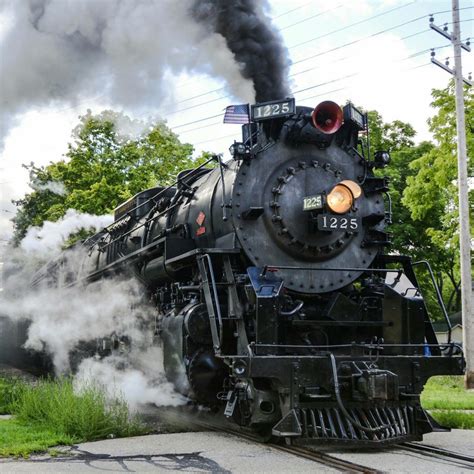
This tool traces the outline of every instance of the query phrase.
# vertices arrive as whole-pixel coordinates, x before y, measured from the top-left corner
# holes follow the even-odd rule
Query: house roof
[[[450,321],[453,329],[458,326],[462,328],[462,314],[461,312],[457,312],[450,315],[449,316]],[[445,321],[441,320],[442,321],[437,321],[433,323],[433,327],[435,332],[447,332],[447,325]]]

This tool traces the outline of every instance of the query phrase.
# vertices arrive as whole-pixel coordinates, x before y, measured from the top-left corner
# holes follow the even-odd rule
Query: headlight
[[[350,190],[352,194],[354,199],[358,199],[361,195],[362,194],[362,190],[360,186],[355,182],[351,180],[344,180],[339,183],[338,184],[346,186]]]
[[[354,199],[353,195],[350,189],[346,186],[341,184],[337,184],[331,191],[327,196],[327,204],[330,210],[335,213],[340,214],[347,213],[351,209]]]

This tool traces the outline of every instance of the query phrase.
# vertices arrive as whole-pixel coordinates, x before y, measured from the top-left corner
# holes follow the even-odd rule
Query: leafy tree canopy
[[[192,157],[193,145],[181,143],[173,132],[163,123],[158,123],[148,126],[141,122],[133,121],[121,113],[106,111],[94,116],[89,110],[86,115],[80,117],[80,123],[72,132],[73,142],[69,144],[64,159],[39,168],[33,163],[25,166],[29,171],[31,188],[35,190],[16,202],[19,209],[14,220],[14,242],[18,244],[32,225],[39,226],[46,220],[55,221],[62,217],[70,207],[86,213],[100,215],[109,213],[120,203],[126,200],[138,192],[158,184],[163,185],[171,183],[178,172],[196,165]]]
[[[410,163],[411,175],[407,180],[407,186],[403,193],[402,203],[409,211],[414,222],[423,223],[424,229],[422,238],[428,241],[433,250],[432,259],[435,269],[447,275],[456,292],[450,297],[449,304],[453,309],[460,310],[459,275],[459,243],[457,169],[457,138],[454,84],[452,81],[446,89],[432,91],[433,101],[431,105],[438,111],[428,122],[437,144],[428,151]],[[468,167],[469,176],[474,176],[474,94],[467,86],[464,95],[465,103]],[[470,211],[471,235],[473,235],[474,213],[474,191],[472,184],[469,195]]]
[[[410,124],[397,120],[386,124],[378,112],[372,110],[368,113],[371,132],[371,151],[386,150],[391,153],[391,164],[386,168],[379,171],[379,175],[387,175],[390,179],[390,193],[392,204],[392,224],[390,228],[393,243],[391,252],[410,255],[414,260],[426,259],[431,263],[450,311],[460,311],[459,274],[457,176],[457,142],[454,85],[450,84],[446,89],[432,91],[433,100],[431,105],[437,112],[428,122],[436,143],[424,142],[414,145],[415,130]],[[473,176],[474,157],[474,98],[471,90],[465,89],[466,126],[470,176]],[[423,288],[429,288],[431,284],[426,273],[419,274]],[[470,194],[471,210],[474,208],[474,193],[472,189]],[[434,300],[434,293],[428,293],[428,299]],[[471,211],[471,227],[474,221]]]

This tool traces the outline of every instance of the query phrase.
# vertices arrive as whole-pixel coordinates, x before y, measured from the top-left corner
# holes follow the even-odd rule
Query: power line
[[[293,65],[308,61],[309,60],[338,50],[361,42],[392,30],[406,25],[427,17],[425,14],[424,16],[413,19],[402,23],[395,26],[390,27],[377,32],[355,40],[349,42],[344,44],[322,52],[312,55],[300,60],[294,62]]]
[[[202,141],[193,143],[194,146],[213,141],[221,140],[226,138],[235,137],[235,133],[233,134],[226,135],[224,136],[216,137]],[[302,99],[300,100],[307,100],[320,96],[325,95],[330,93],[347,89],[347,87],[343,87],[334,90],[325,92],[321,94],[316,95]],[[425,63],[427,64],[420,65],[410,68],[405,71],[408,71],[415,70],[420,68],[429,66],[431,64],[429,63]],[[357,73],[360,74],[362,73]]]
[[[344,76],[320,83],[306,87],[302,89],[291,92],[295,95],[310,90],[347,79],[358,76],[364,73],[363,71],[360,72],[352,73]],[[405,61],[421,55],[433,49],[437,50],[446,48],[445,45],[434,48],[429,48],[412,54],[394,62],[397,63]],[[193,128],[193,129],[180,132],[180,134],[188,133],[194,131],[204,128],[208,128],[214,125],[218,125],[222,122],[220,121],[205,126]],[[299,100],[306,100],[330,93],[342,90],[347,88],[343,87],[337,89],[313,96],[308,97]],[[407,69],[407,71],[414,70],[426,66],[427,64],[417,66]],[[222,113],[217,116],[222,118]],[[202,143],[203,142],[198,142],[194,145]],[[215,119],[215,116],[211,117]]]
[[[324,34],[310,39],[305,41],[289,47],[288,49],[292,49],[317,40],[345,30],[354,26],[356,26],[379,17],[390,13],[397,10],[404,8],[418,2],[414,0],[408,3],[384,12],[378,14],[345,26]],[[392,28],[396,28],[421,19],[429,17],[431,15],[440,14],[450,12],[450,10],[446,10],[442,11],[438,11],[431,14],[426,14],[424,15]],[[469,9],[473,9],[474,7],[465,7],[461,10]]]
[[[220,114],[215,115],[200,119],[176,126],[170,128],[174,129],[183,127],[187,125],[192,125],[192,124],[200,122],[214,118],[220,117],[222,116],[221,112]]]
[[[313,0],[297,7],[293,8],[274,17],[270,20],[275,20],[282,17],[287,15],[293,12],[301,9],[313,3]],[[332,8],[319,13],[307,19],[300,21],[306,21],[311,18],[315,18],[322,15],[322,14],[330,12],[343,5],[341,4]],[[282,31],[283,29],[287,29],[301,22],[297,22],[292,24],[287,25],[277,31]],[[190,80],[176,87],[180,88],[194,81]],[[207,93],[204,93],[207,94],[215,91],[211,91]],[[190,99],[186,99],[183,101],[192,100]],[[224,88],[222,88],[215,90],[217,91]]]
[[[328,81],[310,86],[303,89],[291,92],[294,94],[300,93],[318,87],[331,83],[339,81],[361,74],[362,73],[353,73],[348,75]],[[214,115],[190,122],[170,127],[173,129],[180,128],[185,126],[190,125],[214,118],[222,117],[222,113],[217,115]],[[432,49],[441,49],[446,46],[441,46],[436,48],[431,48],[415,53],[404,58],[398,61],[403,61],[417,56],[423,54]],[[193,128],[193,129],[180,132],[181,133],[186,133],[197,130],[203,128],[207,128],[211,125],[205,125],[207,126]],[[208,102],[199,104],[199,106],[206,105]],[[308,72],[312,69],[310,69],[305,72]],[[216,125],[219,123],[215,123]],[[347,59],[348,57],[344,58]]]
[[[287,49],[292,49],[296,47],[328,36],[345,30],[349,28],[371,20],[387,14],[399,9],[409,6],[417,2],[417,0],[413,1],[390,10],[386,11],[332,31],[320,36],[312,38],[296,45],[291,46]],[[304,62],[308,60],[350,45],[355,44],[364,40],[406,25],[430,16],[430,14],[424,15],[408,21],[381,31],[371,35],[323,52],[316,55],[293,62],[292,66],[299,63]],[[219,91],[225,90],[225,87],[222,87],[188,98],[181,100],[175,104],[178,104]],[[428,29],[409,35],[400,39],[406,39],[423,33],[430,30]],[[440,14],[450,12],[450,10],[443,10],[432,13],[435,14]],[[465,7],[460,10],[471,9],[474,7]],[[299,7],[290,11],[298,10],[301,7]]]
[[[293,64],[297,64],[301,62],[305,62],[306,60],[321,56],[330,52],[341,49],[346,46],[352,45],[383,33],[390,29],[386,29],[371,35],[337,47],[332,49],[321,52],[315,55],[293,63]],[[172,115],[216,102],[232,96],[228,94],[214,99],[196,104],[186,108],[164,113],[164,115]],[[319,69],[318,67],[313,67],[303,71],[299,71],[289,75],[290,78]],[[431,30],[426,29],[400,38],[402,41],[427,32]],[[226,89],[223,87],[218,89],[205,93],[199,95],[192,98],[186,99],[183,101],[177,102],[177,104],[215,92]],[[345,56],[329,63],[330,65],[350,58],[350,56]],[[410,20],[410,21],[394,27],[389,28],[391,29],[396,28],[415,21],[416,20]],[[472,19],[462,20],[465,21],[472,21]]]
[[[316,14],[305,18],[289,25],[283,27],[278,29],[280,32],[284,30],[288,29],[292,27],[311,20],[318,17],[331,12],[343,6],[343,4],[342,3],[333,7],[322,12],[320,12]]]
[[[345,30],[372,20],[409,6],[417,2],[417,0],[413,0],[413,1],[378,14],[372,16],[345,26],[329,32],[324,34],[294,45],[289,47],[289,50],[326,37],[331,35]],[[422,17],[428,16],[427,14]]]
[[[334,30],[321,36],[316,37],[299,44],[289,47],[288,50],[292,49],[303,44],[314,41],[321,38],[326,37],[362,23],[366,22],[378,17],[389,13],[396,10],[403,8],[417,2],[415,0],[406,4],[376,15],[367,18],[358,22],[353,23],[344,27]],[[181,103],[210,94],[216,92],[226,89],[223,87],[221,87],[198,95],[190,98],[185,99],[176,103],[177,104]],[[304,21],[309,20],[329,11],[330,10],[314,15],[307,19],[301,20]],[[285,28],[298,24],[298,22],[287,26]],[[292,10],[289,12],[299,9],[299,7]]]
[[[424,15],[416,18],[382,30],[377,32],[358,39],[333,48],[316,54],[297,61],[293,62],[293,66],[295,64],[301,63],[314,58],[343,48],[349,46],[353,45],[387,32],[399,28],[408,24],[413,23],[429,16],[430,15]],[[416,36],[414,34],[409,36]]]
[[[272,18],[274,20],[275,20],[286,15],[303,8],[307,6],[312,3],[313,3],[313,0],[310,1],[304,4],[289,10],[278,15]]]

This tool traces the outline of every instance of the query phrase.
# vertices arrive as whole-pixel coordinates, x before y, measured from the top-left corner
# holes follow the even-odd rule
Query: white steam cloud
[[[93,341],[97,338],[103,338],[115,333],[129,336],[139,343],[144,343],[140,325],[144,315],[138,308],[141,302],[142,292],[134,281],[111,280],[101,280],[88,286],[52,287],[47,286],[24,291],[22,298],[8,299],[8,292],[4,292],[5,299],[2,303],[2,311],[11,318],[31,320],[31,324],[28,331],[28,339],[24,347],[38,351],[45,351],[52,355],[54,365],[58,373],[70,371],[69,354],[81,342]]]
[[[66,195],[67,191],[64,183],[59,182],[55,181],[49,181],[45,183],[36,183],[34,182],[29,185],[36,191],[49,191],[55,194],[62,196]]]
[[[80,366],[75,378],[76,388],[80,390],[81,388],[98,383],[104,387],[110,397],[121,396],[127,401],[131,409],[137,410],[143,404],[150,403],[160,406],[178,406],[186,403],[187,399],[182,395],[176,392],[172,384],[166,380],[164,373],[162,352],[160,347],[152,347],[147,350],[133,352],[126,357],[122,356],[113,356],[100,360],[90,358],[83,361]]]
[[[158,104],[170,94],[169,87],[165,87],[164,80],[167,73],[200,72],[223,78],[230,92],[239,99],[252,102],[255,93],[251,81],[243,78],[241,74],[242,66],[236,62],[223,37],[193,19],[189,13],[192,0],[20,0],[4,0],[0,5],[3,13],[10,21],[0,45],[2,76],[0,83],[0,142],[12,126],[16,117],[29,108],[61,102],[73,105],[85,97],[100,95],[121,106],[136,108],[144,104]]]
[[[87,358],[80,363],[76,379],[77,388],[89,383],[97,383],[105,388],[112,398],[121,394],[134,410],[146,403],[175,406],[186,402],[186,398],[174,391],[173,385],[165,380],[161,350],[153,334],[157,311],[149,302],[146,290],[136,279],[125,276],[103,279],[90,283],[69,284],[71,278],[81,280],[87,248],[79,245],[62,253],[58,259],[50,260],[53,249],[58,250],[65,239],[81,228],[101,228],[112,220],[109,216],[89,216],[70,210],[63,220],[54,223],[48,222],[27,236],[19,249],[11,249],[4,264],[4,280],[0,300],[1,314],[16,322],[29,321],[27,339],[24,348],[48,353],[58,374],[67,373],[80,362],[79,355]],[[101,360],[90,355],[103,349],[104,340],[111,346],[114,340],[120,349],[113,351],[112,355]],[[40,264],[45,264],[40,271],[35,271]]]
[[[34,253],[44,256],[51,256],[59,252],[64,244],[71,235],[83,229],[98,231],[102,229],[113,222],[113,217],[108,215],[102,216],[81,213],[73,209],[69,209],[63,218],[55,222],[46,221],[41,227],[30,227],[25,237],[21,242],[21,248],[28,253]]]

